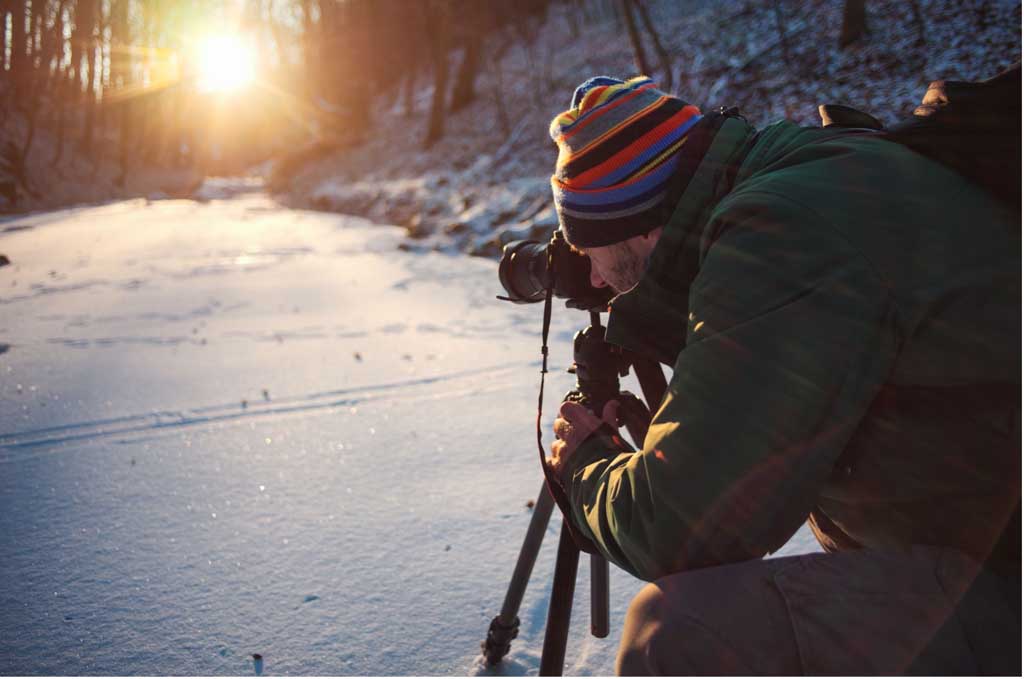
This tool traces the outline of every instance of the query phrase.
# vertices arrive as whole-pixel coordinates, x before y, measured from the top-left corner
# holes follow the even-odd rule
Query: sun
[[[239,35],[224,34],[208,36],[201,40],[198,46],[198,87],[204,92],[231,92],[239,90],[250,84],[255,76],[255,56],[252,47]]]

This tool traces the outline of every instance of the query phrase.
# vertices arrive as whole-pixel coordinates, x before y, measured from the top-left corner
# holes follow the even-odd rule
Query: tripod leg
[[[518,635],[519,620],[517,614],[534,566],[554,505],[554,501],[546,486],[542,485],[525,538],[522,545],[500,614],[491,621],[486,640],[481,643],[482,652],[488,664],[495,665],[508,653],[511,641]]]
[[[567,639],[580,552],[572,538],[571,534],[563,518],[556,561],[554,577],[539,672],[539,676],[560,676],[563,670]]]
[[[658,410],[667,388],[666,379],[659,362],[634,355],[633,368],[641,387],[647,406],[652,413]]]
[[[590,554],[591,596],[591,633],[594,637],[601,638],[607,637],[609,633],[609,562],[600,555]]]

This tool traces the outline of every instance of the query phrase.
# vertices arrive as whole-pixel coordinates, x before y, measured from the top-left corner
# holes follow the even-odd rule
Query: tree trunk
[[[125,187],[131,159],[129,151],[133,136],[133,124],[134,102],[129,99],[124,99],[118,103],[120,117],[120,132],[119,161],[120,173],[115,180],[115,184],[120,187]]]
[[[107,98],[110,88],[110,39],[109,34],[110,16],[108,7],[106,14],[100,16],[100,22],[98,33],[97,73],[99,77],[99,86],[93,126],[94,138],[100,140],[98,149],[94,141],[93,154],[93,170],[94,174],[98,169],[106,150],[106,131],[108,123],[110,106]]]
[[[39,36],[39,45],[36,56],[38,60],[36,68],[37,73],[32,83],[31,101],[27,114],[27,120],[28,128],[25,141],[21,151],[21,157],[27,161],[32,147],[40,112],[40,100],[44,92],[48,92],[50,88],[50,78],[49,74],[50,62],[55,53],[56,45],[61,44],[62,37],[56,34],[57,29],[62,26],[62,16],[65,0],[59,0],[57,6],[52,25],[47,29],[43,14],[37,14],[36,23]]]
[[[19,5],[23,6],[25,24],[24,28],[25,34],[25,48],[24,53],[27,58],[29,64],[28,68],[31,69],[33,50],[35,27],[34,4],[33,0],[17,0]]]
[[[580,37],[579,12],[578,6],[575,0],[570,0],[566,9],[566,18],[570,33],[571,39],[574,41]]]
[[[58,73],[57,83],[54,90],[57,94],[57,119],[56,123],[57,135],[56,146],[54,156],[51,161],[51,165],[55,166],[61,161],[63,153],[67,122],[66,117],[67,103],[71,86],[70,76],[68,72],[71,68],[65,69],[61,68]]]
[[[29,106],[26,113],[27,131],[20,154],[27,167],[27,161],[33,142],[36,129],[37,116],[39,107],[39,100],[42,88],[43,80],[37,79],[30,85],[31,91]]]
[[[923,48],[927,45],[926,34],[926,28],[919,0],[910,0],[910,5],[917,31],[917,37],[914,45],[919,48]]]
[[[53,32],[55,61],[53,81],[51,88],[56,102],[53,114],[53,125],[56,129],[56,146],[53,158],[51,160],[51,166],[56,166],[62,158],[66,129],[66,105],[68,81],[64,63],[64,57],[66,44],[65,31],[65,22],[63,6],[60,6],[56,15]]]
[[[664,74],[664,80],[661,84],[661,89],[667,92],[672,91],[673,83],[673,75],[671,59],[667,51],[661,42],[657,31],[650,17],[646,6],[642,1],[632,0],[633,5],[637,11],[646,30],[653,42],[655,51],[658,57],[660,65]]]
[[[29,47],[32,57],[31,61],[33,71],[38,68],[37,63],[41,54],[41,49],[42,33],[44,26],[44,16],[47,4],[46,0],[30,0],[31,16],[31,25],[29,43]]]
[[[352,93],[350,110],[352,114],[351,128],[355,133],[355,140],[362,140],[370,127],[372,98],[371,81],[374,72],[372,63],[365,63],[371,56],[370,35],[373,29],[375,16],[374,0],[349,0],[352,25],[351,29],[355,47],[354,53],[350,58],[354,64],[356,72],[347,84]]]
[[[423,6],[425,21],[434,73],[434,90],[426,135],[424,139],[424,147],[429,148],[443,136],[444,131],[446,95],[449,69],[448,58],[448,42],[449,20],[447,3],[439,2],[431,2]]]
[[[71,64],[70,71],[74,86],[69,93],[73,98],[71,103],[74,108],[78,103],[82,89],[82,76],[83,68],[82,63],[84,59],[87,41],[91,31],[90,22],[93,14],[92,7],[95,0],[79,0],[73,5],[74,15],[74,22],[71,39]]]
[[[459,19],[457,27],[459,31],[460,42],[464,45],[463,58],[456,76],[449,109],[454,112],[463,108],[469,104],[476,98],[475,83],[479,70],[482,53],[483,37],[490,26],[487,6],[475,0],[471,0],[456,5]]]
[[[773,7],[776,25],[780,38],[780,42],[782,47],[784,59],[786,64],[791,64],[788,41],[784,19],[780,5],[779,0],[773,0]]]
[[[98,3],[94,0],[78,0],[76,12],[76,35],[79,35],[79,13],[83,13],[81,20],[81,33],[80,38],[84,43],[84,59],[88,66],[88,78],[85,82],[85,122],[82,141],[82,148],[86,153],[90,153],[92,149],[93,133],[93,125],[96,101],[95,88],[97,82],[96,71],[96,32]]]
[[[26,12],[26,0],[15,0],[11,11],[12,27],[10,62],[10,73],[16,98],[23,93],[30,77],[29,73],[27,51]]]
[[[651,72],[644,48],[632,13],[630,0],[620,0],[619,5],[621,15],[626,25],[627,29],[633,48],[635,65],[641,75],[650,75]]]
[[[865,0],[845,0],[844,7],[842,28],[839,43],[840,48],[843,48],[859,39],[863,34],[867,32]]]
[[[504,90],[502,61],[506,48],[500,46],[491,57],[491,66],[494,78],[493,84],[492,95],[495,104],[498,120],[503,134],[503,138],[508,138],[511,133],[511,127],[506,105],[506,93]]]
[[[460,110],[469,104],[476,98],[475,81],[479,68],[482,39],[474,26],[467,38],[464,56],[457,75],[451,98],[450,111],[454,112]]]
[[[60,24],[60,16],[63,11],[65,0],[59,0],[48,26],[46,25],[45,16],[41,28],[41,36],[36,79],[41,82],[42,91],[53,97],[52,84],[57,45],[61,43],[62,37],[56,33]]]
[[[129,0],[112,0],[110,11],[111,37],[110,43],[110,77],[112,85],[122,91],[131,86],[131,57],[130,53]],[[132,116],[133,110],[131,99],[120,96],[117,105],[120,137],[119,152],[120,175],[114,181],[119,186],[124,186],[128,175],[130,161],[129,152],[133,135]]]

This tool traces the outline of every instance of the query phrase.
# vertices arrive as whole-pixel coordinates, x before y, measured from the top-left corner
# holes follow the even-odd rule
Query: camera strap
[[[549,248],[548,261],[548,279],[551,283],[546,290],[544,305],[542,336],[542,360],[541,375],[536,422],[536,435],[541,467],[545,477],[545,482],[549,492],[565,518],[564,525],[568,530],[573,541],[581,551],[591,554],[600,554],[599,550],[593,542],[579,532],[573,523],[569,500],[563,487],[547,463],[546,455],[543,444],[541,426],[545,377],[548,372],[547,366],[549,353],[548,340],[551,319],[555,277],[554,272],[554,257]]]
[[[549,352],[548,345],[548,338],[552,312],[552,304],[554,285],[554,276],[550,275],[553,271],[553,257],[549,252],[547,265],[549,274],[548,279],[551,283],[547,288],[544,303],[542,334],[542,345],[541,349],[542,357],[541,377],[536,422],[536,430],[538,449],[540,455],[542,466],[546,464],[546,457],[542,441],[542,430],[541,425],[545,376],[548,371],[547,365]]]

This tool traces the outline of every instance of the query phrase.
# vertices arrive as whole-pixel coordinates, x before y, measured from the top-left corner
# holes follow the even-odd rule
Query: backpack
[[[824,127],[834,126],[876,130],[887,139],[904,145],[954,170],[970,181],[986,189],[1020,219],[1021,205],[1021,134],[1022,120],[1021,97],[1021,65],[1019,61],[994,77],[979,82],[935,81],[930,84],[921,103],[910,116],[887,129],[873,116],[849,107],[838,105],[821,105],[819,111]],[[1019,584],[1021,544],[1021,505],[1019,500],[985,564],[997,573],[1014,574]],[[985,385],[972,398],[972,403],[985,404],[1000,401],[1020,405],[1020,385],[1012,382],[1006,385]],[[839,531],[820,524],[813,531],[829,538]]]
[[[1020,60],[994,77],[979,82],[935,81],[930,84],[921,103],[909,117],[888,128],[871,115],[845,106],[829,104],[818,106],[823,126],[855,127],[879,130],[887,139],[904,145],[951,168],[973,183],[982,186],[1008,207],[1018,213],[1021,209],[1021,129],[1022,123],[1021,100],[1021,65]]]

